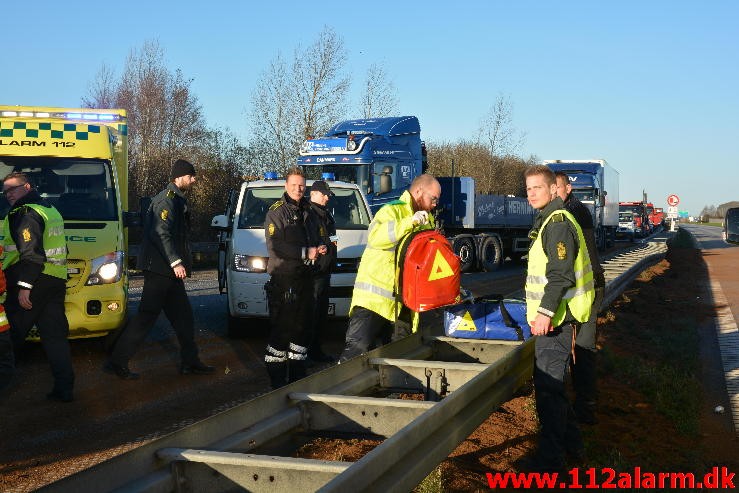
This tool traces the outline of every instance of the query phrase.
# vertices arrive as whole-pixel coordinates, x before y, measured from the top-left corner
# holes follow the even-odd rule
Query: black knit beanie
[[[178,159],[174,164],[172,168],[171,174],[171,178],[174,179],[186,175],[195,175],[196,173],[194,166],[189,162],[182,159]]]

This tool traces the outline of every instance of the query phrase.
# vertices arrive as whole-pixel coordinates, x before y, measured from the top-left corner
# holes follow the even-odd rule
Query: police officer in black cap
[[[265,287],[268,299],[271,329],[264,359],[272,388],[276,389],[305,376],[309,341],[306,326],[310,311],[312,280],[311,262],[315,261],[320,251],[326,252],[325,246],[319,250],[316,239],[313,235],[315,228],[312,223],[309,201],[304,197],[305,179],[302,169],[295,167],[288,170],[283,197],[272,205],[266,216],[264,227],[269,258],[267,270],[271,277]]]
[[[310,305],[313,311],[308,331],[310,335],[309,340],[308,359],[314,362],[329,362],[335,359],[321,350],[322,334],[328,322],[329,290],[331,273],[337,257],[337,245],[336,226],[334,218],[327,206],[330,199],[334,194],[326,182],[322,180],[316,180],[312,185],[310,191],[310,204],[315,226],[317,230],[318,245],[327,247],[324,255],[319,255],[312,265],[313,269],[313,301]]]
[[[129,370],[128,363],[155,323],[160,312],[164,311],[174,330],[180,344],[181,360],[180,373],[184,375],[193,374],[211,374],[216,369],[200,361],[194,338],[194,323],[192,309],[185,290],[184,279],[192,273],[192,255],[189,237],[190,225],[190,213],[184,191],[189,190],[196,181],[194,165],[181,159],[174,163],[171,175],[172,180],[167,187],[153,198],[144,221],[144,234],[137,266],[144,271],[144,284],[138,314],[132,319],[116,341],[109,359],[104,366],[104,370],[123,379],[138,379],[139,375]]]

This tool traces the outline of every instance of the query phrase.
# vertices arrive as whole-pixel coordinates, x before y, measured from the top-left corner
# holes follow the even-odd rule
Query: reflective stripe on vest
[[[594,288],[593,273],[583,233],[575,218],[567,210],[557,210],[548,216],[544,221],[539,231],[540,231],[529,252],[528,272],[526,283],[527,319],[533,321],[536,317],[538,308],[544,295],[544,289],[547,283],[546,270],[548,259],[543,247],[542,234],[553,215],[560,213],[576,227],[579,246],[578,252],[573,265],[575,278],[575,285],[566,291],[550,322],[556,327],[562,324],[566,315],[567,307],[578,322],[585,322],[589,318],[594,296]]]
[[[67,252],[63,219],[57,210],[52,207],[45,207],[39,204],[26,204],[20,207],[29,207],[38,213],[44,221],[44,230],[42,241],[46,260],[43,265],[42,273],[59,278],[67,280],[66,258]],[[3,243],[4,249],[3,268],[6,269],[19,261],[19,253],[10,233],[9,216],[17,212],[18,208],[10,211],[4,220],[3,225],[4,238]]]

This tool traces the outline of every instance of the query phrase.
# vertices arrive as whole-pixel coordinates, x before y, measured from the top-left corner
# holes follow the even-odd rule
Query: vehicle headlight
[[[96,258],[91,261],[91,273],[86,281],[85,285],[98,285],[119,282],[123,273],[125,254],[121,251],[115,251]]]
[[[234,270],[244,272],[266,272],[268,259],[264,257],[242,255],[234,254],[233,265]]]

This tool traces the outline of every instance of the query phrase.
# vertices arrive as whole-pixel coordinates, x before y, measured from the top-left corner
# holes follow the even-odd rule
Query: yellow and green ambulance
[[[128,286],[127,257],[127,236],[124,221],[128,216],[127,112],[121,109],[77,109],[0,105],[0,178],[14,171],[26,173],[41,196],[58,209],[63,216],[68,250],[67,261],[68,278],[65,305],[70,328],[70,338],[83,338],[103,335],[125,324]],[[0,220],[6,216],[10,205],[0,196]],[[37,333],[32,330],[30,338],[37,338]]]

